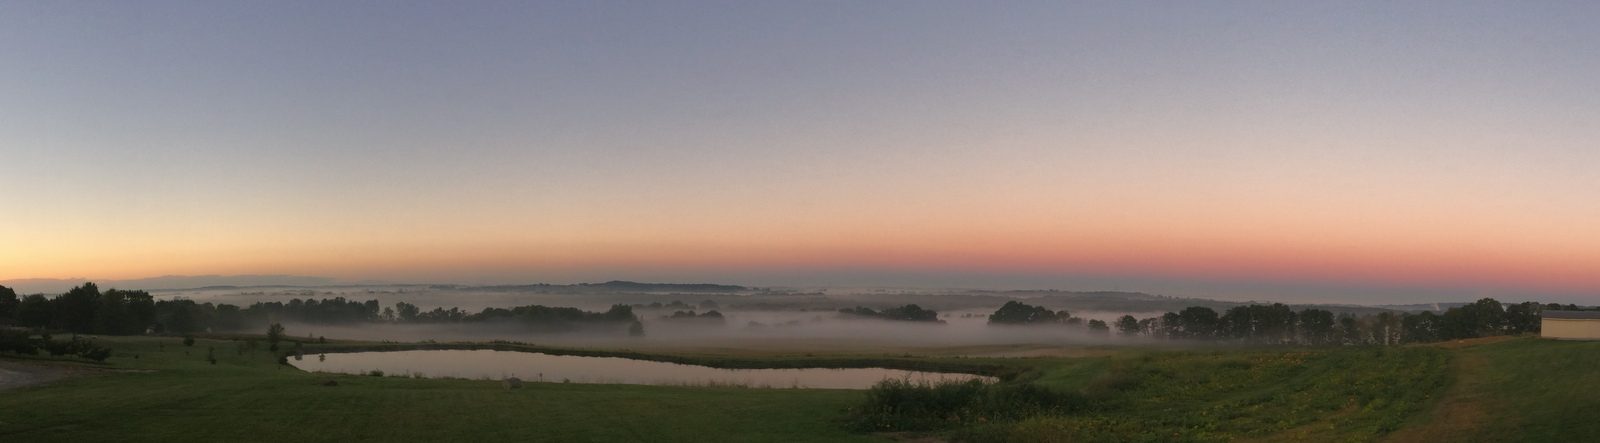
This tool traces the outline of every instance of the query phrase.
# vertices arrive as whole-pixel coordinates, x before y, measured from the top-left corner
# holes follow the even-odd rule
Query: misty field
[[[1200,349],[1098,348],[1074,357],[980,358],[933,356],[730,350],[658,355],[654,358],[737,367],[885,365],[980,370],[1006,376],[1010,380],[944,398],[941,411],[898,408],[879,391],[534,383],[509,391],[497,381],[313,374],[278,364],[272,352],[246,349],[231,339],[202,339],[189,348],[179,338],[101,337],[116,350],[106,365],[49,359],[4,361],[72,369],[79,374],[50,384],[6,390],[0,397],[0,440],[13,441],[386,441],[409,440],[450,441],[878,441],[915,436],[974,441],[1307,441],[1430,440],[1451,435],[1493,440],[1558,440],[1600,434],[1592,413],[1600,401],[1575,388],[1600,383],[1592,370],[1600,361],[1600,343],[1562,342],[1526,338],[1392,348],[1214,348]],[[398,345],[337,343],[327,347],[350,349]],[[213,349],[217,364],[208,363],[208,349]]]

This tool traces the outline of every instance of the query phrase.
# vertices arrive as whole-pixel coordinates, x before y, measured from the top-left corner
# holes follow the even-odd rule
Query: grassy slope
[[[1408,441],[1585,441],[1600,433],[1600,396],[1593,391],[1600,381],[1600,342],[1559,341],[1522,337],[1394,348],[1205,351],[1201,352],[1128,352],[1112,357],[1075,360],[1044,368],[1035,381],[1061,390],[1083,392],[1102,405],[1098,410],[1069,417],[1049,417],[956,432],[957,436],[982,441]]]
[[[0,441],[122,441],[139,440],[218,441],[265,440],[288,441],[492,441],[515,440],[558,441],[871,441],[873,436],[850,434],[832,422],[861,396],[860,392],[825,390],[782,390],[528,383],[524,389],[506,391],[496,382],[322,375],[278,367],[264,350],[239,356],[232,342],[203,340],[193,348],[183,348],[177,339],[121,338],[114,339],[116,367],[160,369],[143,373],[119,373],[75,378],[47,386],[9,391],[0,396]],[[204,361],[206,346],[215,346],[220,363],[214,366]],[[335,379],[340,386],[326,387],[317,383]]]
[[[1486,383],[1482,384],[1482,395],[1496,413],[1489,416],[1488,426],[1473,431],[1477,437],[1504,440],[1543,441],[1573,441],[1600,436],[1600,380],[1600,342],[1576,342],[1530,339],[1522,339],[1466,349],[1487,359]]]
[[[1454,369],[1460,381],[1433,410],[1418,417],[1414,425],[1393,436],[1395,441],[1586,441],[1600,434],[1600,397],[1594,389],[1600,386],[1600,341],[1561,341],[1531,338],[1471,341],[1453,347],[1460,356]]]
[[[318,375],[277,367],[265,351],[239,355],[233,342],[203,340],[194,348],[183,348],[175,338],[117,338],[114,368],[157,370],[74,378],[47,386],[8,391],[0,396],[0,441],[172,440],[512,440],[609,441],[867,441],[877,437],[847,433],[837,420],[863,397],[855,391],[781,390],[532,383],[520,390],[505,391],[496,382]],[[1007,359],[997,364],[1033,369],[1021,378],[1056,390],[1082,392],[1097,403],[1092,412],[956,431],[955,435],[982,440],[1029,441],[1183,441],[1259,440],[1366,441],[1385,437],[1403,441],[1564,441],[1600,435],[1600,399],[1588,389],[1600,383],[1600,342],[1563,342],[1526,338],[1454,346],[1330,349],[1125,350],[1092,357]],[[204,361],[206,346],[215,346],[221,364],[211,366]],[[730,356],[739,360],[788,359],[788,355]],[[927,358],[966,366],[971,359]],[[821,360],[842,356],[799,354]],[[338,387],[317,385],[332,378]]]
[[[1350,441],[1366,441],[1401,427],[1412,415],[1427,408],[1431,398],[1447,386],[1449,351],[1432,348],[1355,348],[1351,349],[1245,349],[1175,352],[1130,351],[1110,358],[1080,360],[1045,369],[1036,382],[1063,391],[1082,392],[1095,402],[1094,410],[1065,417],[1041,417],[1014,424],[1000,424],[955,433],[968,439],[998,441],[1224,441],[1253,438],[1274,441],[1304,439]]]

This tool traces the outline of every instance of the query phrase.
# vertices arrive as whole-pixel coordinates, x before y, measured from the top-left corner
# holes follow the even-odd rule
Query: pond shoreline
[[[808,356],[736,357],[679,355],[620,350],[565,348],[510,342],[451,342],[447,343],[306,343],[300,352],[305,355],[315,354],[436,350],[483,350],[534,353],[561,356],[606,357],[700,366],[722,369],[833,369],[878,368],[926,372],[980,375],[1007,381],[1016,378],[1020,373],[1017,367],[990,363],[886,357],[822,357]],[[293,356],[293,350],[282,352],[286,356]]]
[[[998,381],[993,377],[967,373],[932,372],[874,367],[850,368],[717,368],[708,366],[615,357],[558,355],[534,352],[488,350],[429,349],[425,350],[375,351],[318,354],[313,358],[298,357],[286,363],[303,371],[359,375],[495,380],[516,378],[525,381],[558,381],[566,383],[655,385],[660,386],[730,386],[760,388],[831,389],[867,389],[885,380],[899,380],[930,384],[974,381],[992,383]]]

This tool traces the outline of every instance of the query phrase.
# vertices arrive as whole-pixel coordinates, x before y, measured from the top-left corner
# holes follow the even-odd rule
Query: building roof
[[[1559,319],[1595,319],[1600,320],[1600,311],[1573,311],[1551,310],[1546,310],[1541,313],[1542,318]]]

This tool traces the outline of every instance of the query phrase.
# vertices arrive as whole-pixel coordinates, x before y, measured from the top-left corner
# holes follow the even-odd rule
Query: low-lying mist
[[[419,324],[378,323],[357,325],[338,325],[285,323],[289,336],[401,342],[434,341],[511,341],[540,344],[639,348],[658,347],[711,347],[764,349],[787,348],[873,348],[1031,344],[1040,345],[1085,345],[1119,343],[1139,343],[1143,340],[1093,332],[1080,326],[1054,325],[1020,326],[988,325],[987,312],[969,311],[942,313],[940,322],[916,322],[864,318],[825,311],[760,311],[720,310],[724,321],[667,319],[671,310],[637,310],[644,327],[643,336],[631,336],[614,328],[595,328],[566,332],[538,332],[516,323],[453,323]],[[1124,313],[1083,313],[1086,318],[1113,319]]]

